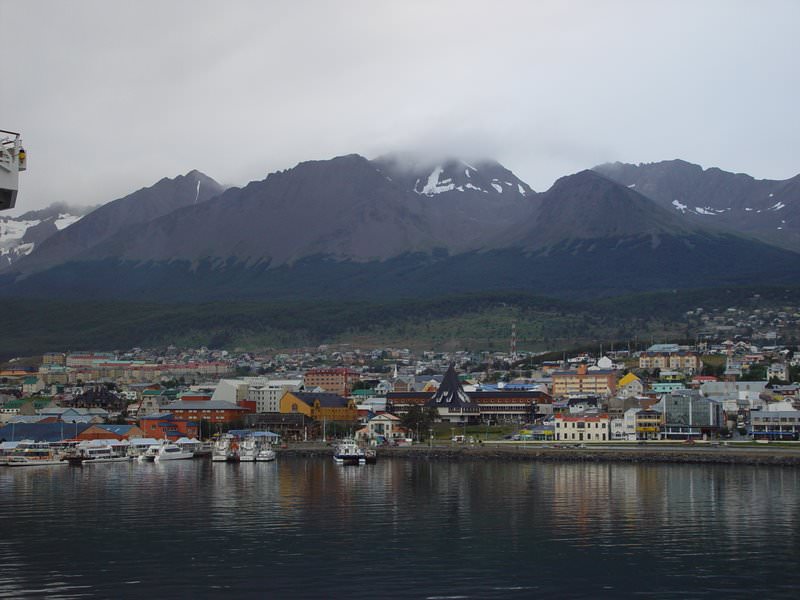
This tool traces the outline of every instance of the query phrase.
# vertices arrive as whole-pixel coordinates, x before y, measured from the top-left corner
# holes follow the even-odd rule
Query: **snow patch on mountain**
[[[417,192],[420,194],[429,196],[451,191],[456,187],[451,178],[447,178],[441,181],[440,178],[443,171],[443,166],[437,166],[428,177],[426,184],[421,191]]]
[[[767,209],[768,210],[776,211],[780,210],[785,207],[785,204],[781,202],[777,202],[772,206]]]
[[[683,213],[685,213],[685,212],[688,207],[688,206],[682,203],[676,199],[672,200],[672,205],[678,210]]]
[[[58,218],[54,222],[54,223],[58,230],[62,230],[65,228],[81,219],[81,216],[78,216],[66,214],[59,214]]]
[[[488,191],[481,188],[470,183],[466,183],[465,187],[471,189],[485,193],[488,193]]]
[[[716,214],[718,214],[708,207],[695,207],[695,211],[697,214],[706,215],[716,216]]]
[[[501,185],[495,182],[498,180],[493,180],[493,181],[491,184],[491,185],[498,193],[502,193],[503,191],[503,189]]]
[[[14,242],[23,238],[28,228],[37,225],[42,221],[38,220],[21,221],[10,219],[0,219],[0,249],[7,243]]]

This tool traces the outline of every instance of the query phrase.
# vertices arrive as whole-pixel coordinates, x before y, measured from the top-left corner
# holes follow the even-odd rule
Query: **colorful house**
[[[624,398],[630,398],[642,395],[644,391],[644,385],[638,377],[632,373],[628,373],[617,382],[617,395]]]

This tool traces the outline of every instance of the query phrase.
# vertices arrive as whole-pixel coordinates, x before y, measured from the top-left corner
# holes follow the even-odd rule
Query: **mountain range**
[[[758,181],[746,176],[674,161],[644,165],[608,164],[560,178],[548,191],[538,193],[496,161],[424,160],[397,154],[369,160],[356,154],[303,163],[242,187],[226,188],[198,171],[160,182],[104,205],[64,229],[52,233],[26,255],[2,268],[0,291],[3,295],[174,301],[331,299],[352,298],[379,300],[494,290],[532,291],[555,296],[589,297],[645,290],[741,285],[794,283],[800,275],[800,222],[794,216],[800,208],[800,177],[784,181]]]

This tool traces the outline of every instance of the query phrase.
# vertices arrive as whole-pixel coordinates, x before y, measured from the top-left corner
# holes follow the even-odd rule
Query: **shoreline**
[[[557,448],[538,445],[512,446],[488,443],[484,445],[436,446],[430,447],[422,445],[401,447],[378,447],[377,452],[378,459],[398,459],[432,461],[483,461],[487,460],[545,462],[616,462],[642,464],[648,463],[669,464],[713,464],[800,467],[800,449],[787,448],[683,447],[651,447],[613,448],[587,445],[584,449],[574,446]],[[276,448],[277,456],[326,457],[332,456],[333,448],[320,443],[291,444],[288,448]]]

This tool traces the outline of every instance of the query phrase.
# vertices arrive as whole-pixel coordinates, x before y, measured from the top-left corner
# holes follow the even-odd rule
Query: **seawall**
[[[481,461],[490,460],[513,461],[592,462],[724,464],[764,465],[800,467],[800,448],[774,447],[735,447],[713,446],[688,447],[672,446],[645,446],[628,448],[593,446],[550,447],[538,445],[499,445],[488,443],[481,445],[428,446],[386,447],[377,449],[378,459],[384,458],[429,461]],[[291,444],[286,448],[276,449],[280,456],[319,457],[331,457],[333,448],[322,444]]]

